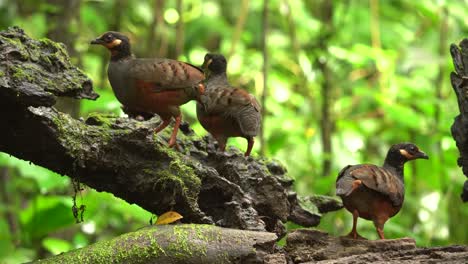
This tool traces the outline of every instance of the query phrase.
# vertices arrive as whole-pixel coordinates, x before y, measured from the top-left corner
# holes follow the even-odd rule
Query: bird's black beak
[[[429,159],[429,156],[425,153],[421,151],[419,151],[415,156],[415,158],[428,159]]]
[[[104,42],[104,41],[98,38],[93,40],[89,43],[92,44],[103,44]]]

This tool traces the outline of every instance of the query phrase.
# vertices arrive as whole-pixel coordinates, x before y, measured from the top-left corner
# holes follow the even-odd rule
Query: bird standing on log
[[[253,95],[242,89],[232,87],[228,82],[226,74],[227,62],[224,56],[219,54],[206,54],[202,68],[204,69],[206,76],[205,86],[206,90],[197,103],[197,117],[201,124],[218,142],[220,151],[225,151],[227,139],[230,137],[243,137],[249,142],[244,156],[249,156],[254,144],[254,138],[259,132],[261,121],[261,109],[260,105]]]
[[[338,175],[336,183],[336,194],[341,197],[345,208],[353,214],[353,225],[352,230],[348,236],[354,238],[363,238],[357,233],[356,228],[358,217],[373,221],[380,239],[384,239],[384,225],[387,220],[397,214],[401,208],[404,200],[404,164],[408,161],[416,159],[428,159],[428,156],[415,145],[411,143],[400,143],[392,146],[389,150],[386,158],[382,167],[370,164],[349,165],[342,169]]]
[[[169,141],[170,148],[176,144],[176,140],[177,132],[181,122],[181,112],[179,106],[199,97],[204,90],[203,82],[204,76],[203,71],[199,68],[187,63],[165,58],[136,58],[132,55],[129,38],[118,32],[108,31],[90,43],[102,45],[108,49],[111,54],[110,62],[108,68],[108,78],[116,97],[128,112],[157,113],[163,122],[155,129],[156,134],[169,125],[173,116],[175,119],[175,125]]]

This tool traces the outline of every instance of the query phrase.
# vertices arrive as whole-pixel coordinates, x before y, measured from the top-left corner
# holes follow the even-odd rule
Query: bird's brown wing
[[[129,77],[141,83],[145,83],[155,91],[153,92],[159,92],[164,90],[179,89],[194,87],[204,79],[203,71],[199,68],[187,63],[169,59],[154,58],[156,59],[136,59],[132,61],[132,64],[129,70],[130,72]]]
[[[228,86],[218,87],[214,89],[212,88],[205,92],[202,102],[203,102],[206,111],[211,114],[231,114],[236,112],[240,107],[252,105],[252,100],[247,92],[243,90],[235,88],[232,88]]]
[[[392,202],[394,206],[399,206],[402,204],[404,197],[404,186],[401,180],[389,170],[375,165],[367,164],[363,164],[361,165],[347,166],[339,173],[336,184],[337,190],[337,195],[344,196],[351,194],[352,190],[352,185],[355,180],[360,180],[362,184],[371,189],[388,196]]]
[[[258,132],[260,124],[261,115],[260,114],[261,109],[260,105],[254,96],[242,89],[226,86],[224,87],[218,87],[205,93],[203,100],[204,107],[207,113],[216,115],[217,114],[225,116],[227,118],[233,118],[236,120],[244,134],[250,136],[255,136]]]

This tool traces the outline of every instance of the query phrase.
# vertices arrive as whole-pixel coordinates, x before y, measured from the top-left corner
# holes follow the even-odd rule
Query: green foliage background
[[[270,0],[268,12],[269,18],[267,35],[268,71],[264,151],[266,156],[280,160],[286,165],[299,195],[318,194],[333,195],[336,174],[345,165],[366,162],[381,164],[390,144],[406,141],[414,142],[430,156],[430,160],[417,160],[406,167],[406,200],[402,211],[387,223],[385,230],[387,238],[411,236],[422,246],[468,243],[468,207],[461,202],[459,195],[465,177],[457,166],[458,153],[449,129],[459,110],[448,77],[453,68],[447,46],[468,36],[467,0],[412,1],[397,0],[385,1]],[[79,117],[95,111],[122,114],[109,86],[105,73],[108,54],[102,47],[90,47],[89,41],[105,31],[118,29],[130,36],[135,54],[142,57],[157,56],[173,57],[199,65],[207,51],[228,55],[230,83],[246,88],[259,98],[263,95],[262,70],[262,32],[263,0],[219,1],[183,0],[142,0],[70,1],[76,4],[72,7],[64,7],[68,1],[55,0],[45,1],[0,1],[0,29],[19,24],[30,35],[37,38],[49,36],[55,29],[68,45],[74,61],[84,69],[94,81],[96,89],[101,96],[96,102],[82,101],[79,107]],[[75,224],[71,211],[73,191],[69,179],[0,152],[0,263],[17,263],[44,257],[77,248],[148,225],[151,214],[135,205],[130,205],[110,194],[97,192],[87,188],[78,197],[78,204],[86,204],[85,223]],[[347,234],[351,226],[351,214],[343,210],[325,215],[319,227],[337,235]],[[195,108],[193,102],[183,106],[185,117],[199,134],[206,133],[196,121]],[[371,239],[377,239],[372,223],[360,219],[358,228],[362,235]],[[331,153],[324,152],[323,126],[330,126]],[[244,140],[231,139],[230,144],[245,149]],[[330,116],[324,119],[324,102],[329,104],[325,107]],[[258,155],[260,148],[258,139],[254,155]],[[331,167],[327,170],[325,161],[331,159]],[[177,51],[176,45],[183,45],[182,52]],[[178,34],[177,25],[182,26]]]

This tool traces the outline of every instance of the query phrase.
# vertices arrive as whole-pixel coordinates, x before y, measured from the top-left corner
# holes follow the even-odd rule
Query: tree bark
[[[458,46],[454,44],[450,45],[450,50],[454,64],[455,72],[452,72],[450,76],[452,86],[457,97],[460,114],[456,117],[451,129],[452,135],[455,140],[461,156],[458,160],[458,165],[462,167],[464,175],[468,177],[468,39],[463,39]],[[461,197],[464,202],[468,202],[468,180],[466,180],[462,192]]]
[[[277,237],[274,233],[238,230],[218,227],[210,225],[203,225],[186,224],[182,225],[168,225],[147,227],[134,232],[125,234],[108,241],[101,241],[87,247],[75,250],[46,259],[35,262],[37,263],[158,263],[188,264],[203,263],[263,263],[264,256],[274,252]]]
[[[468,247],[455,245],[444,247],[422,248],[416,247],[415,240],[411,238],[392,239],[380,240],[367,240],[353,239],[345,237],[334,237],[320,231],[302,229],[293,231],[287,235],[285,251],[294,263],[312,263],[329,264],[334,263],[338,264],[345,263],[361,264],[374,263],[465,263],[468,258]]]

